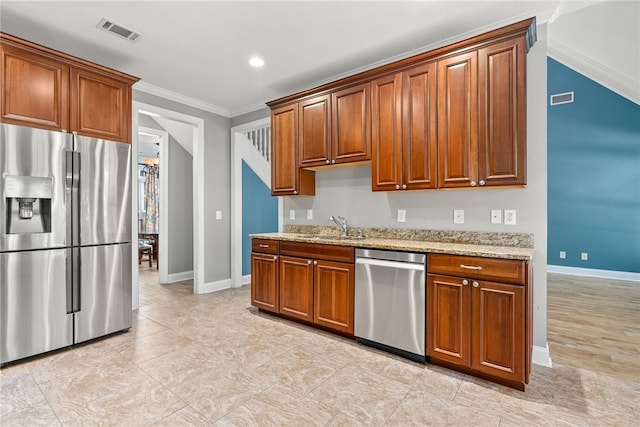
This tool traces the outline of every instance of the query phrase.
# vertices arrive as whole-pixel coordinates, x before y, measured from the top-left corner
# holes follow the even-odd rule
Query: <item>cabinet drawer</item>
[[[276,240],[258,239],[253,238],[252,241],[252,252],[264,253],[275,254],[279,254],[279,246],[280,242]]]
[[[282,255],[287,255],[305,258],[329,260],[330,261],[340,261],[349,263],[353,263],[355,259],[354,252],[355,254],[354,248],[350,246],[342,246],[323,244],[305,243],[286,241],[280,241],[280,251]]]
[[[429,273],[434,273],[448,275],[490,280],[516,284],[525,284],[526,265],[525,261],[453,255],[441,254],[428,254],[427,268]]]

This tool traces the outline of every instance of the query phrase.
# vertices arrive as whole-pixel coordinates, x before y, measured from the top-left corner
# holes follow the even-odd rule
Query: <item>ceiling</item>
[[[140,77],[135,89],[153,93],[158,91],[194,99],[208,106],[208,110],[230,117],[263,108],[265,102],[325,83],[363,70],[534,16],[541,22],[548,20],[558,8],[560,1],[293,1],[199,1],[104,1],[41,2],[1,0],[0,5],[0,30],[8,33]],[[144,34],[136,43],[121,39],[96,27],[103,17]],[[263,68],[252,68],[247,60],[257,54],[266,61]],[[576,5],[590,5],[599,1],[572,2]]]

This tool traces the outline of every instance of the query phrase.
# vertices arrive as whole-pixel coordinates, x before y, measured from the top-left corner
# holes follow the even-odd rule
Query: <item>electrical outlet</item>
[[[464,210],[462,210],[454,209],[454,221],[452,221],[456,224],[463,224],[464,222]]]
[[[564,251],[560,251],[559,256],[560,259],[566,259],[566,252]]]
[[[296,214],[295,210],[291,209],[289,212],[289,219],[291,220],[295,220],[296,216]]]
[[[399,209],[397,212],[397,222],[406,222],[406,210],[402,209]]]
[[[499,210],[491,210],[491,224],[502,224],[502,211],[498,209]]]
[[[222,218],[222,211],[218,210],[217,210],[215,214],[216,218],[216,220],[221,220]]]
[[[313,218],[313,210],[311,209],[307,209],[306,216],[307,220],[312,220]]]
[[[504,212],[504,224],[509,225],[516,225],[516,211],[514,208],[513,210],[505,209]]]
[[[588,253],[584,252],[582,252],[581,255],[581,260],[585,261],[588,260]]]

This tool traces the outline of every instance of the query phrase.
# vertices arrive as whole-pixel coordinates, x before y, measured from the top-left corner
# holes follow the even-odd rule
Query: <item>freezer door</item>
[[[86,247],[80,247],[80,261],[81,267],[79,292],[80,298],[79,310],[75,314],[75,342],[78,343],[122,330],[130,328],[132,323],[132,295],[131,274],[132,264],[131,243]]]
[[[66,162],[66,152],[73,149],[73,137],[67,134],[0,123],[0,252],[63,247],[67,245],[66,236],[65,180]],[[20,201],[26,201],[30,208],[29,215],[22,215],[20,208]],[[32,200],[38,197],[43,199]]]
[[[68,314],[66,284],[66,249],[0,253],[0,363],[4,363],[71,345],[73,336],[73,314]]]
[[[75,135],[75,150],[80,152],[80,183],[79,192],[80,214],[80,246],[131,242],[131,146],[127,144],[79,136]]]

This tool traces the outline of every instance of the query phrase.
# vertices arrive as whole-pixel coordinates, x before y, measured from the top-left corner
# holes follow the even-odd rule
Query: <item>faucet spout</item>
[[[342,233],[341,236],[343,237],[347,237],[348,225],[346,219],[342,216],[335,216],[337,217],[331,216],[330,215],[329,220],[334,222],[340,229]]]

